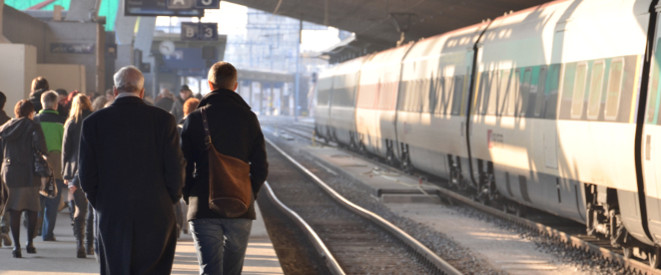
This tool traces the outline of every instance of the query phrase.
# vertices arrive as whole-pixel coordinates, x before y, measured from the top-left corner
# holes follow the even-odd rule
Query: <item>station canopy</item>
[[[500,16],[509,11],[517,11],[544,3],[549,0],[357,0],[223,0],[279,15],[286,16],[323,25],[326,25],[356,33],[356,39],[391,47],[399,40],[401,33],[405,32],[405,41],[410,41],[439,34]],[[71,0],[5,0],[5,4],[20,10],[34,9],[41,10],[52,10],[54,5],[59,5],[68,10]],[[113,30],[116,14],[120,0],[101,0],[99,16],[106,16],[106,30]]]
[[[535,6],[550,1],[546,0],[357,0],[224,0],[226,1],[277,14],[354,32],[357,38],[391,46],[400,39],[400,34],[404,31],[406,41],[417,40],[478,23],[486,19],[493,19],[510,11],[516,11]]]

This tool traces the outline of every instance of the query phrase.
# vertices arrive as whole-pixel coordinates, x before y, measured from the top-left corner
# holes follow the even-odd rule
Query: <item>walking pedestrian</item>
[[[93,256],[93,219],[94,215],[93,211],[88,211],[88,203],[83,191],[80,187],[80,182],[78,174],[78,160],[80,141],[80,137],[83,120],[92,113],[92,107],[89,98],[83,94],[77,94],[73,99],[68,118],[64,126],[65,130],[63,138],[62,153],[63,178],[68,187],[69,192],[73,197],[73,203],[69,209],[73,209],[73,233],[76,240],[76,254],[78,258],[85,258],[88,254]],[[87,239],[86,245],[87,249],[84,247],[85,239]],[[84,234],[85,227],[87,229]]]
[[[257,116],[251,111],[249,106],[235,91],[237,87],[237,70],[229,63],[220,61],[214,64],[208,74],[208,83],[212,91],[202,99],[197,109],[187,116],[182,131],[182,148],[187,161],[186,172],[186,184],[184,188],[184,197],[189,206],[188,218],[195,245],[201,274],[240,274],[242,269],[252,222],[255,218],[254,199],[266,178],[268,170],[264,139]],[[250,164],[250,178],[253,195],[248,211],[237,218],[227,218],[209,209],[209,165],[201,109],[205,111],[212,143],[219,152],[242,160]]]
[[[3,154],[1,177],[9,188],[9,196],[7,207],[10,217],[10,225],[14,246],[12,256],[16,258],[22,258],[20,242],[20,226],[21,212],[25,211],[28,219],[26,253],[36,253],[36,249],[33,244],[34,232],[36,230],[37,212],[40,208],[38,188],[41,182],[40,177],[36,175],[34,165],[35,151],[46,152],[46,145],[44,136],[40,125],[34,122],[34,106],[29,100],[21,100],[16,105],[14,110],[16,118],[12,119],[0,127],[0,137],[2,141],[2,148]]]
[[[49,84],[47,80],[42,76],[38,76],[32,80],[31,85],[31,91],[29,99],[33,105],[36,113],[38,113],[42,108],[41,101],[41,95],[45,92],[49,90]]]
[[[7,202],[8,194],[8,188],[5,182],[0,180],[0,241],[3,243],[0,243],[0,248],[4,243],[4,246],[11,246],[12,244],[11,240],[9,236],[9,215],[5,208]],[[4,93],[0,91],[0,125],[2,125],[11,119],[4,110],[4,108],[6,101],[6,97]],[[0,151],[0,159],[2,159],[2,151]]]
[[[170,274],[176,245],[175,224],[173,204],[180,199],[184,176],[183,171],[185,163],[180,148],[174,117],[166,111],[145,104],[142,99],[144,95],[144,77],[138,69],[131,65],[120,69],[114,76],[114,91],[116,98],[111,105],[88,116],[83,122],[79,159],[79,172],[80,184],[88,199],[96,211],[97,225],[98,256],[101,274]]]
[[[47,160],[49,165],[53,172],[58,190],[66,190],[62,176],[61,170],[62,165],[61,160],[62,142],[64,131],[64,120],[57,110],[58,106],[59,98],[58,94],[54,91],[50,90],[42,94],[41,101],[43,108],[34,120],[40,124],[46,140],[47,150]],[[38,222],[41,222],[41,233],[43,241],[56,241],[53,231],[54,231],[58,213],[60,208],[60,203],[62,192],[58,192],[53,198],[41,197],[41,210]]]

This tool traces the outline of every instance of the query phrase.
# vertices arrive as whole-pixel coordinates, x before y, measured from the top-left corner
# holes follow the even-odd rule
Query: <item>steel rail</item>
[[[400,240],[405,244],[413,251],[427,261],[429,265],[440,273],[458,275],[463,274],[432,251],[407,233],[383,218],[374,213],[363,208],[353,203],[345,198],[330,187],[322,180],[286,153],[268,138],[264,140],[270,145],[314,181],[335,200],[346,208],[367,219],[389,232]]]
[[[296,222],[300,228],[302,228],[317,251],[322,257],[332,275],[344,275],[346,274],[340,265],[318,235],[310,225],[294,211],[288,207],[281,201],[277,197],[267,181],[263,185],[266,188],[269,199],[286,214]]]
[[[436,192],[438,196],[444,196],[474,208],[480,211],[511,222],[538,232],[543,235],[559,240],[570,246],[582,249],[586,251],[622,265],[628,269],[649,274],[661,274],[661,271],[653,268],[647,264],[634,259],[625,258],[624,256],[609,249],[593,244],[578,237],[543,224],[532,221],[506,213],[502,211],[478,202],[445,188],[436,185],[433,190],[426,190],[429,192]]]

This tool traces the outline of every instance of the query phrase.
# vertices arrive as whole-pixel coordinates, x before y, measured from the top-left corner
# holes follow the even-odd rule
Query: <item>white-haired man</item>
[[[174,117],[165,111],[142,102],[144,78],[141,72],[132,65],[120,69],[114,76],[114,87],[115,101],[108,107],[91,114],[83,123],[79,159],[79,174],[81,186],[97,214],[99,251],[101,274],[170,274],[176,244],[175,223],[173,204],[180,199],[184,178],[184,160],[179,145],[179,139]]]

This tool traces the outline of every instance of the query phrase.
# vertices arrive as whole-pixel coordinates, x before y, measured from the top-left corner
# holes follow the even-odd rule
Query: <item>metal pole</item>
[[[303,23],[302,20],[299,20],[299,24],[298,41],[296,49],[296,65],[295,84],[295,88],[294,107],[295,121],[298,121],[299,111],[299,107],[300,73],[300,49]]]

